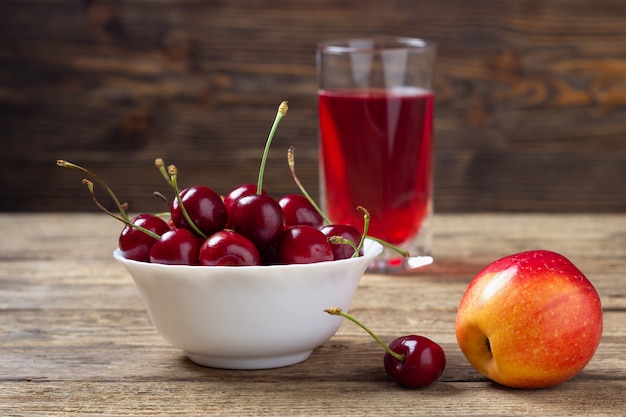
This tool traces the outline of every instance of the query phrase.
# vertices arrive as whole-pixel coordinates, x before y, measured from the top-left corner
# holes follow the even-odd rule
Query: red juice
[[[363,215],[356,207],[363,206],[370,212],[371,218],[368,234],[399,245],[417,234],[430,209],[432,178],[432,141],[434,96],[430,91],[414,88],[404,88],[395,90],[347,90],[319,92],[321,185],[326,213],[333,222],[351,224],[362,230],[363,224]]]

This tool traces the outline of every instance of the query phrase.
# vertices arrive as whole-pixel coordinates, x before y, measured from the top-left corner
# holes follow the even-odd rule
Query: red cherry
[[[265,194],[255,194],[241,197],[236,202],[231,213],[231,218],[233,229],[253,242],[260,251],[272,244],[278,237],[281,233],[284,227],[284,218],[282,210],[278,203],[271,197]]]
[[[340,236],[354,243],[355,246],[358,246],[362,236],[360,232],[354,227],[350,225],[339,224],[325,225],[320,229],[322,233],[328,237],[336,236]],[[332,243],[332,249],[335,260],[342,259],[346,259],[352,257],[355,251],[353,247],[348,244],[340,243]],[[361,248],[359,255],[363,255],[363,251]]]
[[[404,360],[400,361],[388,352],[385,353],[384,360],[384,366],[387,373],[390,376],[399,384],[408,388],[421,388],[429,385],[435,382],[442,374],[446,365],[446,357],[442,348],[435,342],[425,337],[416,335],[408,335],[396,339],[389,344],[389,348],[393,351],[403,356]]]
[[[150,262],[155,263],[177,265],[199,265],[198,257],[200,245],[200,240],[196,235],[187,229],[181,228],[166,231],[157,242],[152,247],[150,251]]]
[[[434,383],[442,374],[446,365],[446,356],[441,346],[426,337],[415,335],[404,336],[396,339],[387,346],[375,333],[353,316],[345,312],[339,307],[331,307],[325,310],[328,314],[341,316],[353,322],[370,334],[385,350],[384,361],[384,367],[387,374],[400,385],[409,388],[422,388]]]
[[[126,225],[119,236],[118,245],[123,257],[129,259],[144,262],[150,261],[150,251],[152,247],[158,240],[151,236],[140,230]],[[141,214],[131,219],[131,223],[144,228],[160,236],[170,229],[168,224],[161,218],[152,214]]]
[[[257,194],[257,184],[247,183],[234,188],[225,195],[223,200],[228,213],[228,217],[227,228],[232,228],[231,213],[235,204],[240,198],[244,196]],[[267,194],[264,189],[261,194]]]
[[[230,211],[238,199],[244,196],[257,194],[257,184],[247,183],[249,184],[243,184],[234,188],[225,195],[223,200],[226,208]],[[263,189],[262,193],[267,194]]]
[[[205,186],[195,186],[184,189],[180,193],[182,203],[190,218],[201,232],[208,236],[224,228],[227,221],[227,210],[219,194],[210,188]],[[184,228],[192,230],[192,228],[185,218],[177,198],[174,198],[171,204],[170,210],[173,223],[179,228]]]
[[[303,264],[320,262],[333,260],[333,254],[331,245],[328,241],[327,237],[318,229],[314,227],[305,225],[287,227],[281,234],[277,243],[277,263],[284,264]]]
[[[201,265],[210,266],[241,266],[260,265],[260,256],[257,249],[251,241],[243,236],[231,230],[223,230],[212,235],[201,245],[199,255],[199,261]]]
[[[278,202],[283,210],[285,219],[285,227],[297,225],[308,225],[318,228],[323,225],[323,218],[305,196],[300,194],[288,194],[280,198]]]

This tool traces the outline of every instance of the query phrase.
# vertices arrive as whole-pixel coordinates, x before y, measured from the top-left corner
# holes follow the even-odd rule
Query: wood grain
[[[4,416],[166,416],[234,415],[353,416],[383,415],[446,416],[620,416],[626,406],[626,330],[623,325],[626,313],[623,278],[626,271],[626,216],[622,214],[605,215],[553,214],[441,214],[435,220],[436,263],[416,273],[392,276],[365,274],[350,309],[387,341],[413,331],[437,340],[445,350],[449,362],[440,382],[422,391],[398,389],[384,374],[381,347],[353,324],[345,321],[335,336],[301,364],[272,370],[230,371],[200,367],[190,362],[181,351],[170,346],[153,327],[129,275],[111,256],[119,232],[111,218],[100,214],[41,214],[0,214],[0,230],[9,238],[0,240],[0,414]],[[595,284],[603,304],[605,325],[602,341],[596,355],[579,376],[559,386],[544,390],[509,390],[489,382],[470,367],[457,346],[454,334],[455,309],[470,279],[488,262],[517,250],[549,248],[568,256]]]
[[[314,0],[261,2],[253,0],[236,1],[25,0],[0,2],[0,134],[3,152],[3,174],[0,180],[0,211],[93,210],[76,175],[57,169],[53,162],[61,157],[87,166],[99,173],[138,211],[153,211],[163,208],[151,192],[167,189],[152,167],[153,158],[162,157],[180,167],[182,184],[208,184],[223,193],[244,182],[255,182],[263,146],[279,102],[289,100],[290,112],[280,126],[270,157],[265,187],[276,196],[296,190],[286,165],[286,147],[296,146],[299,175],[311,193],[317,196],[317,119],[314,46],[321,40],[382,34],[425,37],[438,43],[437,77],[435,211],[484,211],[614,212],[626,210],[623,182],[626,178],[626,4],[622,0],[591,1],[587,0],[471,1],[349,1]]]

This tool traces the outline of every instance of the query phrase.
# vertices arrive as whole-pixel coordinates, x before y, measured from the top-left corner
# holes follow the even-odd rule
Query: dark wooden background
[[[242,182],[255,182],[263,146],[280,101],[289,100],[290,109],[275,138],[265,178],[266,189],[276,196],[295,190],[286,162],[286,148],[295,145],[298,174],[312,195],[317,195],[317,118],[315,44],[321,40],[382,34],[424,37],[438,42],[437,72],[435,211],[599,211],[626,211],[626,0],[421,0],[243,0],[1,0],[0,5],[0,138],[2,145],[0,211],[95,210],[80,182],[81,174],[54,166],[60,157],[87,166],[103,176],[134,211],[154,211],[164,207],[151,195],[154,190],[169,191],[152,164],[156,156],[179,167],[181,185],[206,184],[223,193]]]

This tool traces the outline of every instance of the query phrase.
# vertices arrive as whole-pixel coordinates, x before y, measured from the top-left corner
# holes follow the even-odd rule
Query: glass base
[[[401,256],[397,251],[385,246],[383,252],[378,256],[374,260],[367,268],[367,272],[373,273],[390,274],[405,272],[409,272],[431,264],[435,261],[432,255],[433,241],[431,226],[432,209],[429,209],[429,213],[423,222],[419,233],[407,242],[397,245],[402,249],[408,251],[409,256]]]
[[[435,259],[430,255],[423,255],[403,257],[397,256],[397,253],[393,252],[396,256],[388,258],[380,257],[382,258],[377,258],[367,267],[367,272],[372,273],[390,274],[402,272],[405,272],[416,269],[432,264]]]

